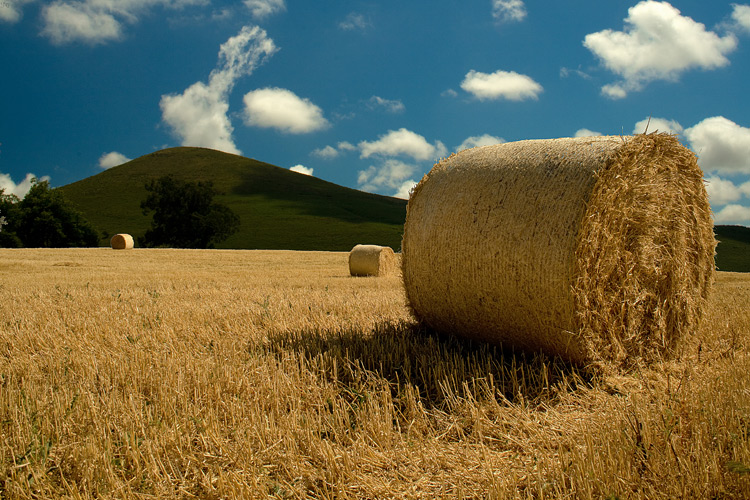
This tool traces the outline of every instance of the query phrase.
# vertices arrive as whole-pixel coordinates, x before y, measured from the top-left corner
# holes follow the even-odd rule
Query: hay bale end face
[[[374,245],[357,245],[349,252],[349,267],[351,276],[393,276],[397,275],[400,269],[400,264],[396,255],[390,247]]]
[[[130,249],[134,248],[134,241],[131,235],[127,234],[115,234],[111,239],[111,249]]]
[[[613,136],[521,141],[465,150],[438,163],[419,183],[409,200],[402,244],[402,274],[409,304],[418,320],[435,329],[524,350],[541,350],[579,364],[626,365],[660,359],[673,353],[681,338],[697,330],[714,275],[714,239],[711,215],[702,174],[694,154],[668,133],[627,137]]]

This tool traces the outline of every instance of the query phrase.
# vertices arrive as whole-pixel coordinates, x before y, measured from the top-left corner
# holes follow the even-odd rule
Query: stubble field
[[[266,251],[114,250],[102,249],[0,250],[0,498],[742,498],[750,498],[750,274],[719,273],[704,327],[697,337],[688,339],[676,359],[625,374],[601,374],[539,355],[514,353],[424,331],[410,317],[399,278],[353,278],[348,275],[347,253]]]

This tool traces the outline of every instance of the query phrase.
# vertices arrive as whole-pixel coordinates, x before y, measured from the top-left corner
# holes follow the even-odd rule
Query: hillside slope
[[[715,230],[716,238],[719,242],[717,246],[716,264],[719,271],[750,272],[750,228],[742,226],[720,225],[716,225]]]
[[[386,245],[399,250],[407,201],[354,190],[252,159],[204,148],[179,147],[154,152],[77,182],[59,188],[83,213],[99,232],[108,234],[101,239],[100,245],[109,245],[109,236],[118,233],[129,233],[136,237],[144,234],[150,224],[150,217],[142,214],[139,203],[148,195],[144,187],[147,180],[170,174],[187,181],[212,181],[219,192],[218,201],[226,204],[241,217],[240,231],[221,244],[219,248],[348,251],[357,243],[372,243]],[[716,262],[720,271],[750,272],[750,227],[717,225],[715,229],[718,244]]]
[[[143,235],[150,225],[150,217],[142,214],[139,203],[146,197],[145,182],[168,174],[186,181],[212,181],[219,194],[216,200],[227,205],[239,215],[241,223],[240,231],[221,244],[219,248],[348,251],[357,243],[370,243],[390,246],[399,250],[407,201],[354,190],[252,159],[204,148],[179,147],[154,152],[77,182],[59,188],[64,194],[100,232],[106,232],[108,236],[102,238],[101,245],[109,245],[108,237],[117,233],[129,233],[135,237]]]

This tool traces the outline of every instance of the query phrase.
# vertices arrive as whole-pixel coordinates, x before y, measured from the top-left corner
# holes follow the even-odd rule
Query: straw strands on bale
[[[356,245],[349,253],[349,267],[351,276],[393,276],[398,274],[400,265],[398,258],[392,249],[386,246],[370,245]]]
[[[519,141],[465,150],[438,163],[416,187],[408,203],[402,246],[402,273],[409,303],[415,316],[429,327],[524,350],[542,350],[579,364],[628,366],[661,358],[674,352],[682,336],[696,332],[713,279],[715,242],[710,209],[702,175],[694,154],[669,134]]]
[[[134,246],[134,240],[130,234],[115,234],[111,239],[111,248],[116,249],[132,249]]]

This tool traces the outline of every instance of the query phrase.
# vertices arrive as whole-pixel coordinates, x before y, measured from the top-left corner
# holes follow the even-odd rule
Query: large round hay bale
[[[416,187],[408,203],[402,246],[402,272],[409,304],[417,318],[432,328],[525,350],[542,350],[579,364],[624,365],[661,358],[673,352],[681,337],[696,332],[713,278],[715,243],[711,214],[702,174],[694,154],[668,133],[627,137],[613,136],[520,141],[465,150],[438,163]]]
[[[134,241],[132,236],[128,234],[115,234],[111,239],[111,249],[130,249],[134,248]]]
[[[360,245],[355,246],[350,252],[348,257],[350,273],[353,276],[393,276],[398,274],[400,266],[398,258],[390,247],[374,245]]]

